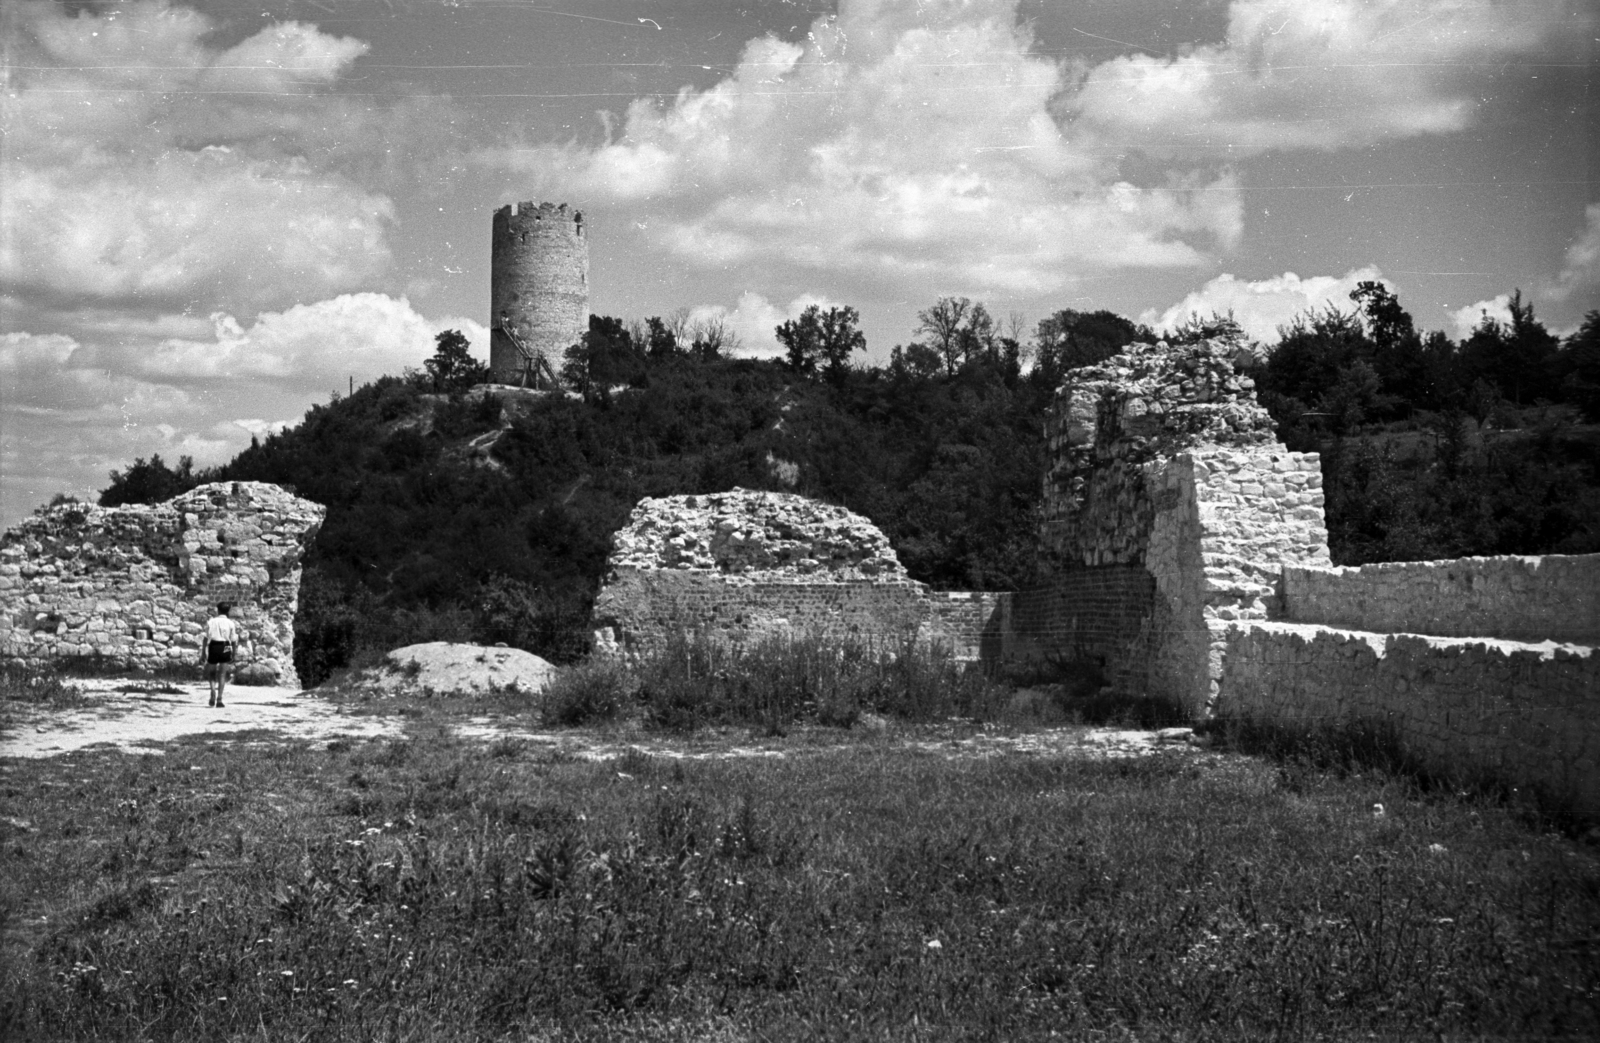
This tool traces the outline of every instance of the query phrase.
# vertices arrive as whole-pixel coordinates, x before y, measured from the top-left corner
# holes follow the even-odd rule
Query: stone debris
[[[543,691],[558,668],[536,655],[519,649],[444,642],[429,642],[404,647],[388,652],[384,666],[366,677],[365,682],[392,694],[409,691],[424,691],[439,695],[483,695],[498,692],[515,692],[532,695]]]
[[[813,582],[906,582],[908,578],[886,536],[866,518],[848,510],[792,494],[735,489],[724,493],[648,498],[637,504],[626,526],[614,535],[610,565],[613,573],[623,569],[653,570],[664,569],[696,570],[755,579],[803,578]]]

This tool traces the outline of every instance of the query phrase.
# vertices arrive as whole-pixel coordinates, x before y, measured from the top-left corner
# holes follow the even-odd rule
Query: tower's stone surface
[[[518,383],[527,366],[517,343],[552,367],[558,367],[563,353],[588,330],[587,237],[583,215],[563,204],[524,202],[499,208],[493,215],[491,273],[491,336],[490,363],[494,381]]]

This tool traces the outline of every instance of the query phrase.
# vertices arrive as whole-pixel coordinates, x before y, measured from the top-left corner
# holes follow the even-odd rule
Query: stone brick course
[[[235,604],[233,615],[252,638],[253,658],[238,671],[241,678],[283,685],[298,684],[293,662],[293,626],[303,554],[320,526],[325,509],[265,482],[207,484],[159,505],[136,505],[108,508],[73,503],[45,509],[0,536],[0,661],[37,665],[71,657],[94,657],[121,669],[153,670],[196,662],[203,625],[221,600]]]
[[[1373,630],[1448,636],[1483,636],[1528,641],[1552,640],[1600,646],[1600,555],[1550,555],[1541,557],[1509,556],[1319,568],[1290,565],[1283,570],[1285,620]]]
[[[1489,639],[1377,633],[1294,623],[1247,621],[1226,625],[1221,692],[1216,709],[1220,716],[1308,732],[1351,725],[1369,725],[1389,731],[1408,753],[1434,773],[1466,783],[1483,781],[1533,787],[1562,805],[1590,814],[1600,813],[1600,657],[1593,649],[1548,641],[1535,644]]]

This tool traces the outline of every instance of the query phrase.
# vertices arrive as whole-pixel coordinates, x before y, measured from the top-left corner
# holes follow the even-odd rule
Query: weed
[[[68,682],[59,671],[51,668],[34,668],[11,665],[0,666],[0,698],[4,701],[64,708],[78,708],[88,703],[81,690]]]

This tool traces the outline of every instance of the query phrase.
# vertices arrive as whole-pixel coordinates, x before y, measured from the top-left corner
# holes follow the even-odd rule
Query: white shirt
[[[226,642],[231,643],[237,640],[238,625],[230,618],[223,615],[217,615],[208,620],[206,627],[207,642]]]

